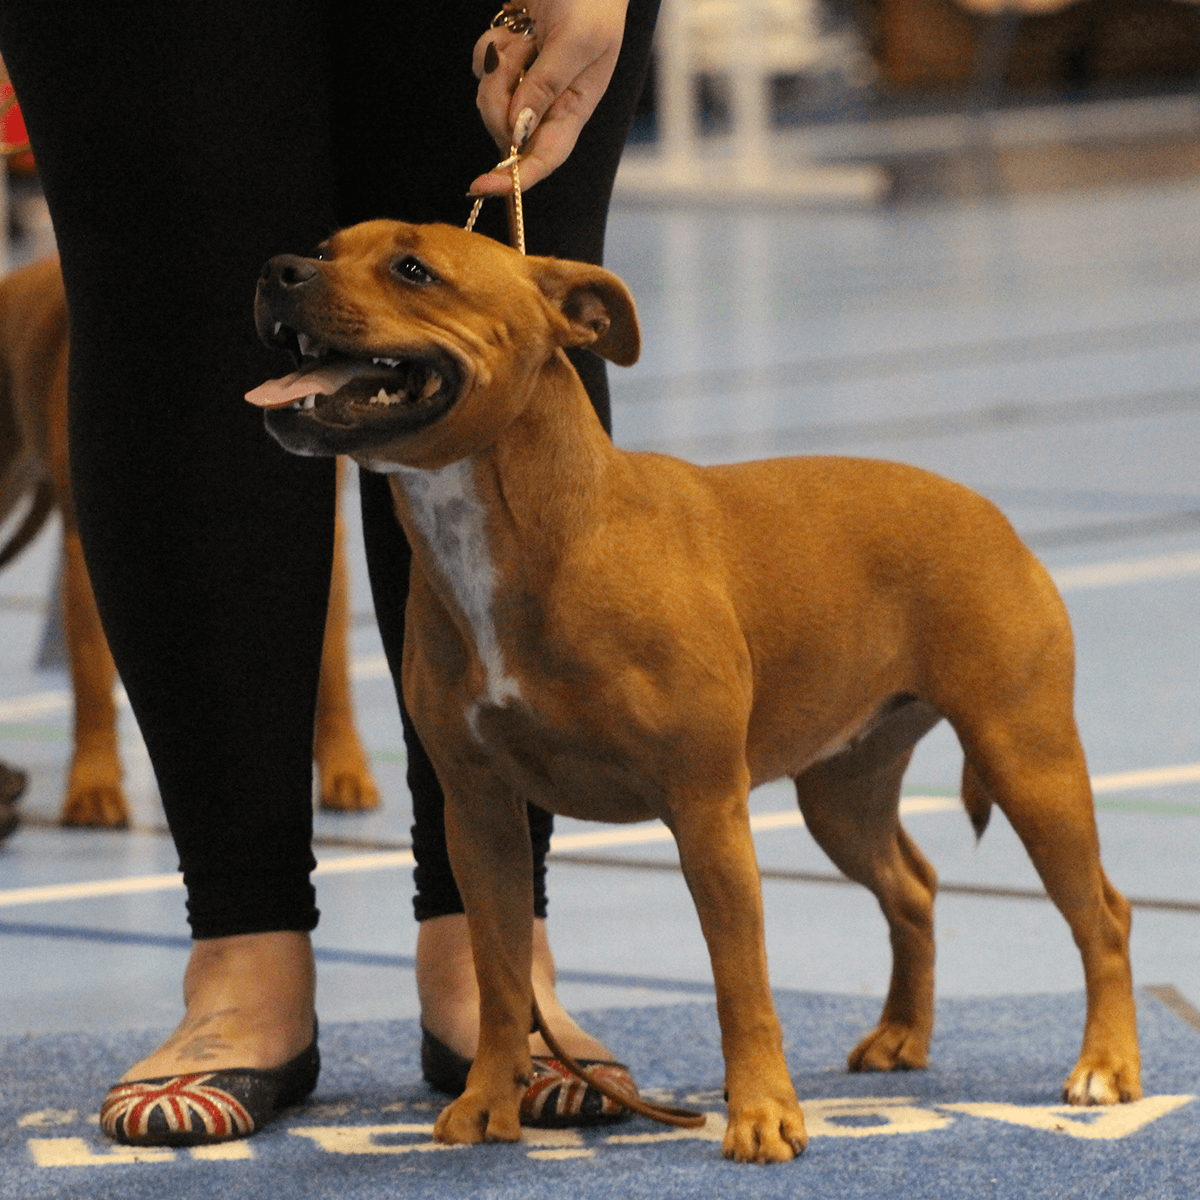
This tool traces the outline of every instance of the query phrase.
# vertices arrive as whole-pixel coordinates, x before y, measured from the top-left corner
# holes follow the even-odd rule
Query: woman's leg
[[[270,254],[314,243],[333,223],[327,111],[320,54],[325,22],[317,0],[245,5],[234,0],[82,6],[58,0],[6,0],[0,15],[0,38],[26,117],[57,233],[72,316],[71,401],[72,470],[81,534],[105,629],[151,756],[187,883],[190,923],[198,940],[185,983],[188,1014],[179,1037],[130,1073],[135,1076],[214,1066],[275,1066],[304,1047],[312,1034],[312,964],[307,935],[318,919],[311,884],[311,755],[314,702],[330,570],[333,503],[332,463],[297,460],[275,447],[242,394],[280,366],[256,341],[251,310],[258,268]]]
[[[361,11],[353,7],[334,42],[340,195],[338,219],[345,225],[376,217],[464,224],[470,210],[464,188],[499,155],[477,116],[470,50],[495,10],[490,0],[376,14],[370,0],[360,0]],[[623,50],[612,84],[565,166],[524,197],[529,252],[600,262],[613,178],[646,73],[658,0],[634,0],[630,8]],[[414,808],[415,910],[420,923],[417,971],[423,1018],[430,1031],[462,1054],[473,1055],[477,1032],[478,1003],[462,906],[446,854],[440,786],[400,699]],[[394,516],[385,478],[364,473],[360,478],[366,541],[376,613],[394,679],[399,679],[410,552]],[[590,1057],[607,1057],[603,1047],[574,1026],[553,994],[553,963],[545,933],[545,859],[552,827],[549,815],[530,808],[535,857],[535,976],[542,1009],[572,1051]],[[573,358],[605,427],[609,427],[608,389],[602,361],[583,351]],[[507,241],[504,204],[493,202],[484,208],[478,230]],[[356,35],[366,20],[373,20],[367,39]],[[343,90],[342,78],[355,82]]]

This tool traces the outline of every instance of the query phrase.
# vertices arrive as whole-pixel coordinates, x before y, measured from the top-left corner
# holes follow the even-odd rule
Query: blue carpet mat
[[[811,1145],[799,1161],[759,1168],[725,1163],[720,1155],[722,1068],[714,1009],[710,1002],[590,1013],[586,1022],[631,1064],[644,1089],[714,1114],[704,1132],[670,1131],[642,1119],[597,1131],[528,1132],[518,1145],[444,1149],[431,1141],[430,1127],[442,1101],[419,1081],[417,1029],[412,1021],[333,1025],[322,1029],[323,1074],[311,1101],[249,1141],[202,1151],[133,1151],[113,1146],[99,1134],[94,1114],[106,1085],[156,1040],[155,1035],[11,1037],[0,1041],[0,1196],[5,1200],[226,1197],[375,1199],[383,1196],[517,1199],[567,1193],[575,1200],[598,1198],[856,1198],[1069,1197],[1192,1200],[1200,1190],[1200,1033],[1147,993],[1139,1000],[1146,1100],[1112,1109],[1072,1110],[1056,1105],[1058,1091],[1078,1049],[1084,1007],[1081,995],[943,1001],[929,1071],[886,1075],[847,1075],[843,1055],[877,1016],[878,1000],[782,992],[777,997],[793,1075],[805,1109]]]

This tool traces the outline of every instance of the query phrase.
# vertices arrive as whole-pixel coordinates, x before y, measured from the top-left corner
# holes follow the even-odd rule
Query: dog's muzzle
[[[283,255],[268,262],[258,284],[255,307],[256,327],[265,345],[289,350],[300,368],[283,378],[270,380],[248,393],[246,399],[264,409],[266,429],[291,453],[325,456],[374,448],[429,425],[445,414],[457,400],[464,375],[454,356],[437,347],[412,349],[388,347],[366,352],[347,346],[347,339],[337,338],[331,343],[320,338],[321,314],[328,310],[329,286],[318,261]]]

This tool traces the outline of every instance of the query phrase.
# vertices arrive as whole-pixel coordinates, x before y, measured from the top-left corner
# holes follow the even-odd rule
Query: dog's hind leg
[[[851,879],[864,885],[876,896],[888,924],[893,956],[891,981],[879,1023],[848,1055],[850,1071],[925,1068],[933,1026],[934,968],[933,902],[937,884],[935,871],[901,826],[898,811],[901,781],[911,755],[910,751],[860,774],[844,754],[815,765],[795,780],[800,807],[811,834],[839,869]]]
[[[1087,996],[1087,1017],[1081,1054],[1064,1087],[1064,1099],[1075,1105],[1105,1104],[1136,1099],[1141,1095],[1135,1008],[1129,955],[1130,905],[1108,879],[1101,865],[1093,799],[1084,756],[1071,716],[1055,719],[1047,706],[1036,706],[1019,716],[991,723],[983,732],[962,738],[967,756],[1026,847],[1049,895],[1068,923],[1082,958]]]

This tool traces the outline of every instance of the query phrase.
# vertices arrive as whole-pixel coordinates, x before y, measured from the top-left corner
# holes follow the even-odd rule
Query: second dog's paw
[[[489,1104],[484,1099],[473,1096],[469,1090],[442,1110],[434,1128],[435,1140],[451,1144],[475,1144],[485,1142],[514,1142],[520,1140],[519,1097],[508,1103],[496,1102]]]
[[[1085,1063],[1082,1058],[1068,1078],[1063,1088],[1063,1099],[1068,1104],[1082,1106],[1108,1105],[1135,1101],[1142,1097],[1138,1067],[1125,1064],[1119,1064],[1113,1061]]]
[[[325,810],[344,811],[362,811],[375,809],[380,803],[379,792],[371,771],[369,758],[356,737],[351,732],[319,738],[314,754],[319,782],[320,807]]]
[[[807,1137],[799,1104],[769,1100],[731,1108],[722,1148],[724,1157],[738,1162],[753,1163],[786,1162],[799,1155],[806,1147]]]
[[[66,797],[60,819],[62,826],[105,828],[126,828],[129,822],[129,812],[123,792],[119,785],[103,785],[96,784],[71,788]]]
[[[873,1071],[888,1071],[900,1069],[922,1069],[927,1066],[929,1035],[920,1033],[909,1026],[893,1022],[883,1022],[853,1049],[847,1059],[848,1070],[852,1072]]]
[[[379,793],[373,778],[369,772],[346,771],[331,775],[321,771],[320,805],[323,810],[344,811],[365,811],[377,808],[380,801]]]

